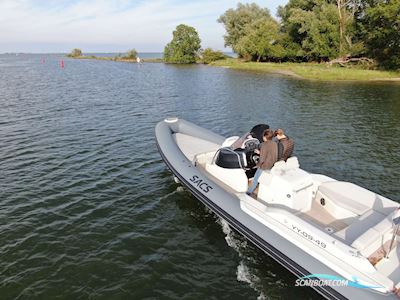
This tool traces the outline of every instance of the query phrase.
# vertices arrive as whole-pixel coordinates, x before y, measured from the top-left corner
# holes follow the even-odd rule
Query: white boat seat
[[[276,162],[271,170],[271,173],[275,175],[282,175],[290,171],[299,169],[299,163],[297,157],[290,157],[286,162],[283,160],[278,161]]]
[[[392,213],[399,205],[399,204],[375,193],[359,186],[348,182],[336,181],[330,181],[328,182],[323,182],[319,187],[319,191],[327,197],[337,205],[342,207],[360,216],[362,215],[370,209],[374,210],[385,215]]]
[[[386,216],[374,210],[370,210],[357,219],[347,227],[341,230],[336,232],[335,235],[340,238],[346,242],[346,244],[350,245],[368,229],[374,226],[384,219]]]
[[[271,171],[265,170],[260,177],[259,182],[267,186],[270,185],[273,178],[275,176],[288,183],[290,183],[291,189],[293,192],[297,192],[310,186],[313,184],[311,176],[305,171],[298,168],[298,162],[296,157],[291,165],[284,161],[279,161],[275,163]]]
[[[273,175],[281,175],[285,172],[286,168],[286,164],[285,161],[279,161],[274,164],[275,165],[271,168],[270,173]]]
[[[287,159],[286,164],[286,168],[290,170],[291,169],[296,169],[300,167],[299,162],[297,157],[291,157]]]
[[[214,164],[206,163],[205,166],[205,170],[213,176],[237,192],[241,192],[243,193],[247,191],[248,187],[248,179],[243,169],[229,169],[220,167]]]
[[[322,183],[319,187],[319,191],[337,205],[354,213],[358,215],[362,215],[372,208],[368,206],[369,200],[375,198],[375,193],[362,188],[354,184],[347,182],[335,181],[331,181]]]
[[[288,168],[287,163],[283,161],[278,161],[270,171],[264,170],[261,175],[259,181],[260,185],[258,193],[258,198],[268,203],[278,205],[283,205],[297,211],[306,211],[310,210],[312,199],[312,189],[313,183],[311,175],[305,171],[299,168],[295,168],[296,164],[292,168]]]
[[[364,255],[368,255],[372,253],[381,245],[385,242],[384,235],[389,232],[392,228],[392,220],[391,216],[387,216],[377,224],[367,230],[352,243],[351,246],[357,249]]]

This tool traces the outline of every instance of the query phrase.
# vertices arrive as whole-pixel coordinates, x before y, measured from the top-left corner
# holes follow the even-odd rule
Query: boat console
[[[215,160],[215,164],[219,166],[220,167],[230,169],[234,169],[238,168],[243,169],[247,168],[248,164],[246,153],[245,149],[238,149],[234,150],[229,147],[225,147],[227,148],[220,148],[216,154]]]
[[[258,139],[250,137],[248,138],[240,138],[237,140],[243,139],[240,146],[236,148],[232,146],[234,144],[231,138],[229,138],[224,142],[223,147],[218,150],[215,154],[213,162],[218,166],[222,168],[231,169],[241,169],[245,170],[247,177],[250,178],[254,175],[257,162],[260,156],[254,151],[260,147],[260,143]],[[228,142],[232,142],[229,146]]]
[[[258,199],[262,200],[269,204],[283,205],[297,211],[309,211],[312,202],[313,182],[311,175],[307,172],[299,168],[299,165],[297,157],[291,157],[286,161],[278,161],[270,171],[264,171],[259,180],[259,184]]]

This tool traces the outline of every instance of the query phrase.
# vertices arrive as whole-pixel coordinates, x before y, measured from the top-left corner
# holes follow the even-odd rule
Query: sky
[[[190,1],[176,0],[42,0],[0,0],[0,53],[11,52],[48,53],[70,52],[74,48],[80,48],[84,53],[97,52],[124,52],[134,47],[138,52],[162,52],[164,47],[172,38],[172,32],[176,26],[183,23],[192,26],[197,30],[202,41],[202,48],[210,47],[217,50],[229,51],[224,45],[223,36],[225,32],[223,25],[215,20],[228,9],[236,7],[238,0],[196,0]],[[275,17],[278,5],[285,5],[288,0],[259,0],[243,1],[241,3],[255,2],[262,7],[267,7]]]

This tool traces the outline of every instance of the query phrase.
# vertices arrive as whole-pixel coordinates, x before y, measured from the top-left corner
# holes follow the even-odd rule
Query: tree
[[[196,63],[196,58],[201,47],[201,41],[195,28],[182,24],[177,26],[175,31],[173,33],[173,37],[172,41],[165,46],[164,53],[164,61],[170,63]]]
[[[244,4],[238,3],[237,8],[227,10],[224,14],[219,17],[217,21],[225,26],[226,33],[224,36],[225,46],[230,46],[234,52],[238,54],[241,58],[243,53],[240,52],[241,46],[239,46],[239,42],[246,34],[246,27],[253,22],[257,20],[264,19],[272,19],[272,18],[268,9],[259,7],[256,3],[248,4]]]
[[[137,51],[134,49],[132,49],[128,51],[126,57],[126,58],[136,60],[138,52],[137,54]]]
[[[292,38],[289,34],[285,32],[281,32],[279,36],[279,40],[277,42],[278,45],[283,48],[282,55],[281,59],[289,61],[303,61],[305,57],[305,53],[301,46],[301,44],[297,43],[294,42]]]
[[[336,0],[339,22],[339,53],[341,57],[355,55],[361,55],[364,51],[364,46],[362,41],[357,41],[357,36],[355,18],[356,13],[358,12],[363,5],[364,0]]]
[[[292,42],[297,44],[301,46],[302,41],[306,37],[307,33],[300,31],[301,24],[291,22],[290,19],[292,15],[295,10],[299,9],[303,11],[312,11],[315,6],[317,5],[316,1],[312,0],[305,1],[303,0],[291,0],[284,6],[279,6],[277,13],[280,18],[281,18],[282,22],[282,26],[281,30],[288,35]]]
[[[77,57],[82,56],[82,52],[81,49],[75,48],[75,50],[74,48],[68,56],[71,57]]]
[[[378,61],[385,68],[400,68],[400,0],[289,0],[287,4],[278,8],[278,15],[282,21],[279,25],[270,15],[269,11],[254,4],[243,4],[239,3],[236,9],[228,9],[217,21],[223,24],[226,30],[224,37],[225,46],[229,46],[241,57],[252,60],[287,61],[321,61],[330,60],[330,64],[337,63],[343,66],[347,63],[361,63],[373,66],[374,62],[371,58]]]
[[[278,14],[282,20],[282,29],[292,42],[298,45],[289,47],[292,49],[301,48],[301,51],[296,51],[308,60],[323,60],[336,58],[340,52],[340,28],[339,15],[336,2],[332,0],[312,0],[308,1],[300,0],[289,0],[288,4],[283,7],[278,7]]]
[[[360,6],[360,1],[366,0],[311,0],[307,1],[301,0],[289,0],[289,3],[283,7],[278,7],[278,14],[282,20],[282,29],[294,43],[299,45],[308,59],[333,58],[347,56],[358,55],[363,52],[363,45],[361,41],[356,39],[356,32],[354,20],[354,16]]]
[[[335,4],[325,4],[327,3],[318,6],[314,6],[312,10],[293,9],[288,21],[294,24],[298,27],[298,32],[303,35],[301,42],[301,46],[304,51],[304,53],[310,60],[331,59],[338,57],[339,53],[339,41],[340,37],[339,32],[339,20],[337,14],[337,10]]]
[[[376,0],[365,3],[364,10],[358,14],[358,27],[360,31],[360,37],[364,42],[369,56],[376,59],[382,67],[393,69],[400,69],[400,0]]]
[[[244,36],[239,39],[236,46],[237,50],[243,57],[254,60],[260,61],[264,57],[274,57],[274,58],[283,56],[284,49],[277,43],[279,36],[279,24],[271,18],[263,17],[245,25]]]
[[[217,50],[212,50],[211,48],[207,48],[201,51],[201,62],[205,64],[208,64],[214,61],[220,60],[225,58],[225,56],[222,52]]]

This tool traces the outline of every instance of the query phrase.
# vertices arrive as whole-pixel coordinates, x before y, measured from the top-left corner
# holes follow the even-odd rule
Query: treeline
[[[295,62],[314,61],[328,61],[342,59],[367,57],[373,59],[382,67],[390,69],[400,69],[400,0],[289,0],[288,4],[278,8],[279,22],[271,16],[268,8],[262,8],[256,4],[238,4],[236,9],[228,9],[217,21],[223,24],[226,30],[224,37],[225,45],[232,48],[239,57],[255,61],[291,61]]]
[[[87,56],[83,56],[82,50],[78,48],[74,48],[68,55],[67,53],[67,57],[76,58],[104,58],[116,60],[120,59],[131,60],[136,60],[138,55],[138,52],[134,49],[128,50],[126,54],[124,55],[118,54],[117,56],[113,57],[97,57],[93,55]]]

